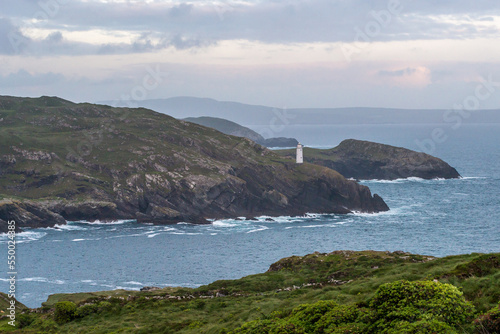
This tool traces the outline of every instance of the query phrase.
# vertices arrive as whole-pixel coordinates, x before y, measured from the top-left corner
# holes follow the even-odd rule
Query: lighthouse
[[[302,164],[303,162],[303,145],[299,143],[298,142],[296,153],[296,163],[298,164]]]

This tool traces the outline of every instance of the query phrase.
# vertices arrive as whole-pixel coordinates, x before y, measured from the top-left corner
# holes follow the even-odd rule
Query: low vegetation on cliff
[[[286,258],[272,264],[266,273],[248,276],[237,280],[224,280],[194,289],[183,288],[149,289],[143,292],[118,290],[106,292],[52,295],[40,309],[18,312],[16,329],[8,326],[6,319],[0,321],[0,330],[23,333],[260,333],[498,333],[500,324],[500,254],[473,254],[437,258],[400,252],[350,251],[336,251],[328,254],[317,253]]]

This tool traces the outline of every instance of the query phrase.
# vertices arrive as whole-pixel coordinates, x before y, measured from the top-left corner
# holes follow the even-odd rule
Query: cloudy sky
[[[0,95],[31,96],[54,95],[78,102],[125,99],[162,98],[177,96],[194,96],[281,107],[340,107],[361,106],[407,108],[449,108],[474,94],[481,83],[489,80],[492,94],[481,100],[481,108],[500,108],[500,1],[496,0],[257,0],[217,1],[141,0],[0,0]]]

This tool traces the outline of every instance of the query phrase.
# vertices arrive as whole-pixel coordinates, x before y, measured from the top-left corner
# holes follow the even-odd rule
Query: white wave
[[[392,180],[377,179],[361,180],[359,181],[362,183],[385,183],[394,184],[412,182],[428,183],[430,182],[441,181],[454,180],[452,179],[436,178],[430,179],[426,179],[418,177],[409,177],[407,178],[400,178]]]
[[[89,240],[91,239],[72,239],[71,241],[77,242],[80,241],[84,241]]]
[[[93,283],[96,281],[90,280],[80,280],[81,283]]]
[[[36,241],[42,238],[48,234],[46,232],[36,231],[26,231],[16,234],[16,242],[19,243],[34,241]]]
[[[477,179],[488,179],[488,177],[463,177],[465,176],[461,177],[460,179],[464,180]]]
[[[61,285],[66,283],[65,281],[61,280],[49,280],[48,278],[42,277],[27,277],[29,278],[24,278],[18,279],[18,281],[31,282],[40,282],[45,283],[56,284]]]
[[[352,215],[360,217],[366,217],[385,216],[389,216],[398,215],[402,213],[402,208],[393,208],[395,209],[391,209],[388,211],[379,212],[373,213],[369,213],[357,211],[353,211],[353,212],[348,214],[348,215]]]
[[[160,233],[157,233],[153,234],[148,234],[147,236],[148,238],[152,238],[156,236],[162,234]]]
[[[269,227],[263,226],[258,226],[258,228],[254,229],[251,230],[246,232],[247,233],[251,233],[267,230],[269,229]]]
[[[234,227],[238,225],[238,222],[234,220],[217,220],[213,222],[212,225],[216,227]]]
[[[267,222],[274,223],[290,223],[302,221],[303,217],[282,216],[275,217],[267,216],[266,216],[260,216],[255,218],[260,222],[264,222],[269,223]],[[268,221],[265,220],[267,219]]]
[[[113,290],[127,290],[138,291],[141,289],[138,287],[129,287],[119,286],[115,286],[114,285]]]
[[[128,281],[130,282],[125,282],[122,284],[131,285],[137,285],[144,286],[144,284],[139,282],[133,281]]]
[[[171,232],[168,234],[181,235],[202,235],[202,233],[194,233],[184,232],[178,231],[180,232]]]
[[[108,221],[104,221],[96,220],[92,222],[86,221],[77,221],[76,223],[92,225],[121,225],[123,224],[136,222],[136,220],[122,220]]]
[[[55,225],[53,229],[58,231],[62,231],[81,230],[87,230],[87,228],[85,227],[71,224],[68,224],[64,225]]]

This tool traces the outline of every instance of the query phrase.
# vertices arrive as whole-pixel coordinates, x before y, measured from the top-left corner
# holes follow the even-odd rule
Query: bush
[[[389,334],[419,334],[423,333],[444,334],[457,334],[459,333],[447,324],[441,321],[434,319],[428,320],[422,320],[415,322],[402,321],[395,324],[386,332]]]
[[[464,299],[463,295],[455,286],[432,281],[419,281],[415,282],[401,281],[397,281],[380,286],[370,303],[370,307],[375,311],[375,325],[374,329],[381,332],[388,330],[393,324],[402,322],[415,323],[422,320],[431,321],[434,326],[441,326],[432,321],[435,320],[456,328],[470,321],[474,313],[474,307]]]
[[[355,305],[351,305],[349,306],[338,306],[334,307],[321,317],[321,319],[316,323],[315,328],[316,332],[321,333],[323,332],[328,333],[350,333],[355,327],[358,330],[354,332],[359,332],[360,328],[365,326],[362,324],[358,324],[354,325],[355,322],[357,322],[361,312]],[[342,328],[338,327],[343,324]]]
[[[98,313],[101,313],[111,311],[111,310],[113,307],[113,306],[110,302],[106,301],[102,301],[97,304],[97,309]]]
[[[196,309],[203,309],[205,307],[206,303],[204,300],[200,299],[196,299],[194,300],[189,302],[189,308]]]
[[[98,312],[98,306],[95,304],[87,304],[79,307],[77,309],[75,313],[75,316],[81,318],[89,315]]]
[[[74,319],[77,308],[77,307],[74,302],[67,301],[62,301],[55,304],[54,320],[59,324],[63,324],[68,322]]]
[[[55,321],[51,320],[52,319],[48,319],[41,322],[39,326],[43,333],[54,333],[56,332],[58,327]]]
[[[28,314],[20,314],[17,318],[19,328],[24,328],[29,326],[35,321],[36,317],[32,314],[26,313]]]
[[[478,317],[474,322],[477,332],[482,333],[500,333],[500,303],[499,306],[492,309],[486,313]]]

